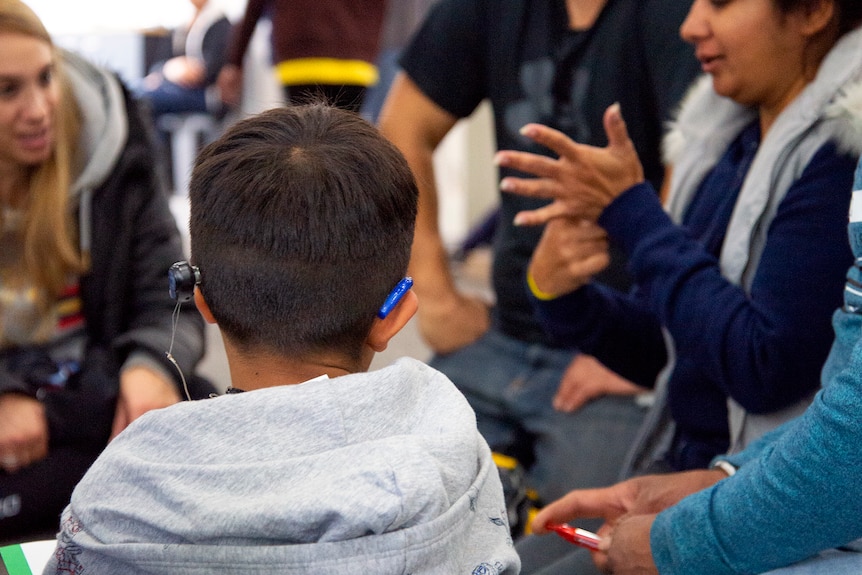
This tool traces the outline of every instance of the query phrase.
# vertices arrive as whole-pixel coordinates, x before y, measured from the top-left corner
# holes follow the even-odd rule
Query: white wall
[[[170,28],[187,21],[193,9],[191,2],[187,0],[24,0],[38,14],[52,34],[65,34],[92,31],[123,31],[162,27]],[[231,17],[238,18],[241,14],[246,0],[209,0],[219,3]]]

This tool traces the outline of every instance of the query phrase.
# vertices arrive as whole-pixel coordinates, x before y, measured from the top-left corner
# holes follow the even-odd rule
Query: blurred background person
[[[430,9],[437,0],[389,0],[383,25],[377,65],[379,78],[377,82],[368,89],[361,111],[371,122],[376,123],[388,92],[400,68],[398,62],[400,55],[422,23]]]
[[[378,81],[376,63],[387,0],[248,0],[242,20],[233,28],[227,63],[217,79],[223,101],[230,106],[239,106],[242,92],[242,69],[245,53],[259,19],[266,13],[272,24],[271,41],[274,70],[279,83],[283,88],[286,102],[303,103],[321,96],[334,105],[359,112],[367,89]]]
[[[410,270],[422,302],[418,314],[420,332],[435,354],[430,363],[451,378],[476,410],[479,427],[492,449],[516,459],[529,470],[529,484],[547,502],[565,493],[572,485],[597,486],[614,481],[645,413],[635,397],[613,397],[584,404],[564,400],[566,388],[598,379],[636,393],[638,389],[588,355],[554,341],[535,319],[525,284],[526,268],[542,230],[512,225],[515,213],[543,203],[503,192],[493,251],[493,310],[484,301],[461,292],[450,269],[450,258],[440,233],[433,154],[460,118],[468,117],[486,99],[492,104],[496,147],[541,151],[518,133],[530,121],[550,123],[582,143],[605,145],[600,113],[617,100],[633,113],[635,147],[644,155],[647,177],[659,187],[665,174],[659,151],[664,124],[696,75],[698,65],[691,48],[679,38],[678,29],[690,2],[674,0],[567,0],[439,0],[400,58],[401,67],[379,118],[382,131],[405,153],[420,186],[420,204]],[[629,283],[624,260],[617,258],[602,279],[623,290]]]
[[[136,97],[144,101],[160,139],[163,161],[173,177],[175,192],[180,194],[186,188],[176,171],[187,172],[191,166],[174,164],[189,163],[202,140],[213,137],[219,128],[217,123],[203,124],[212,127],[210,132],[203,132],[194,138],[194,147],[189,148],[185,138],[172,138],[175,132],[183,129],[183,122],[187,114],[210,114],[213,120],[221,120],[228,110],[219,96],[216,80],[225,62],[231,24],[216,0],[191,0],[194,11],[188,23],[175,29],[171,38],[171,57],[154,65],[149,74],[140,81],[134,90]]]
[[[194,13],[188,24],[175,30],[172,36],[172,57],[157,64],[143,80],[136,95],[147,102],[156,122],[164,114],[192,112],[210,112],[220,116],[223,106],[216,89],[216,81],[226,59],[226,51],[232,25],[215,0],[189,0],[194,7]]]
[[[55,47],[38,17],[21,0],[0,0],[0,197],[3,229],[0,262],[0,541],[17,540],[54,533],[60,513],[77,481],[109,440],[145,411],[177,403],[185,394],[180,368],[194,397],[207,396],[212,388],[193,374],[204,348],[202,321],[193,308],[175,309],[167,290],[167,269],[183,256],[180,236],[155,169],[152,131],[117,77]],[[176,366],[165,355],[171,350]]]

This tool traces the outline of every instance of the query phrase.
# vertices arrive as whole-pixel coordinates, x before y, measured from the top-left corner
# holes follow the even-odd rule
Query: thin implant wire
[[[170,346],[166,354],[167,359],[174,365],[181,379],[186,397],[191,402],[191,398],[187,382],[182,370],[175,359],[172,354],[176,331],[179,320],[179,315],[181,303],[178,299],[172,314],[172,328]]]

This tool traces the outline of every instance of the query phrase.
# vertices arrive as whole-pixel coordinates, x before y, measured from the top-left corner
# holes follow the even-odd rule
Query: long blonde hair
[[[56,48],[42,22],[28,6],[19,0],[0,0],[0,32],[14,32],[37,38],[52,46],[55,60],[54,78],[59,88],[59,103],[55,108],[55,148],[48,160],[32,170],[25,199],[23,271],[40,291],[40,306],[48,306],[65,286],[70,273],[83,273],[87,265],[77,247],[77,232],[69,197],[77,161],[75,152],[81,127],[81,113],[67,77],[64,73],[62,55]]]

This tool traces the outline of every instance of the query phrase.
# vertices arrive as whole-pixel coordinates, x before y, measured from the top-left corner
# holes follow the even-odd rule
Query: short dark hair
[[[839,33],[843,34],[852,30],[862,23],[862,0],[833,0],[838,12],[838,21]],[[815,6],[821,0],[775,0],[777,6],[782,12],[787,13],[797,10]]]
[[[331,349],[357,360],[378,309],[405,273],[408,265],[417,209],[418,191],[411,171],[403,155],[370,124],[358,115],[321,103],[272,109],[237,122],[198,155],[190,181],[192,263],[201,269],[201,291],[224,333],[244,349],[261,348],[298,357]]]

